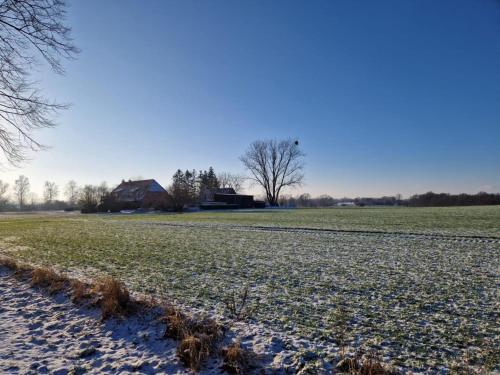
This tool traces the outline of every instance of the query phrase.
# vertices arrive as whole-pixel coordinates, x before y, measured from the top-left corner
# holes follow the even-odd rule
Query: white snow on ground
[[[175,355],[177,342],[161,338],[165,327],[153,316],[139,316],[122,321],[113,320],[102,323],[98,309],[90,309],[72,304],[65,295],[49,296],[44,291],[31,288],[29,284],[12,278],[10,271],[0,267],[0,373],[17,374],[69,374],[90,373],[109,374],[138,372],[143,373],[186,374],[191,373],[184,368]],[[213,374],[220,373],[216,361],[211,361],[200,374]]]
[[[121,374],[135,373],[148,374],[194,374],[185,368],[176,356],[177,341],[163,338],[165,327],[159,319],[160,311],[138,314],[123,320],[101,321],[99,309],[72,303],[66,294],[50,295],[45,290],[32,287],[27,281],[21,281],[13,277],[12,271],[0,266],[0,374]],[[227,345],[238,337],[244,347],[256,350],[255,366],[250,371],[255,374],[268,373],[278,374],[293,373],[298,369],[305,369],[305,357],[311,356],[312,352],[302,352],[309,346],[308,342],[299,342],[266,329],[260,325],[233,322],[221,345]],[[200,375],[212,375],[225,373],[221,370],[221,358],[211,358],[203,366]],[[321,374],[325,372],[318,368],[316,373]]]

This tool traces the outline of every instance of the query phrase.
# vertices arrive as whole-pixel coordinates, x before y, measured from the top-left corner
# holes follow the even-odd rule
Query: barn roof
[[[111,192],[119,195],[124,194],[137,193],[139,192],[144,193],[148,191],[165,192],[167,191],[155,180],[153,179],[148,179],[144,180],[128,181],[123,181]]]

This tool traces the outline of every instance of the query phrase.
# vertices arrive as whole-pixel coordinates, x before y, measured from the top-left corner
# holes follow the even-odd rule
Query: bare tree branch
[[[34,132],[39,129],[56,126],[52,118],[61,110],[66,109],[69,105],[52,102],[45,98],[37,89],[35,83],[29,80],[30,73],[41,60],[47,62],[55,73],[64,74],[62,59],[73,59],[79,51],[74,45],[70,35],[71,29],[64,24],[66,13],[66,4],[64,0],[5,0],[0,3],[0,148],[6,161],[13,165],[18,165],[27,159],[26,151],[30,150],[37,151],[45,148],[34,137]]]
[[[217,179],[221,188],[233,188],[237,194],[238,193],[242,190],[246,178],[242,175],[236,174],[229,172],[222,172],[217,174]]]

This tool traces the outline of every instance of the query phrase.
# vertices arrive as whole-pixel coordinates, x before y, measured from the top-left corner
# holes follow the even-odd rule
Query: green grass
[[[88,276],[111,274],[120,277],[135,291],[164,295],[185,305],[216,311],[224,311],[224,300],[231,292],[248,284],[256,322],[295,337],[310,339],[325,350],[334,343],[331,318],[339,302],[345,303],[351,317],[349,324],[349,340],[379,349],[395,363],[414,368],[446,366],[463,357],[466,348],[481,363],[482,347],[499,338],[497,284],[500,265],[500,241],[490,237],[499,237],[500,207],[412,208],[315,209],[244,212],[212,212],[174,215],[0,215],[0,252],[38,264],[52,265]],[[257,226],[268,226],[387,231],[383,234],[300,231],[270,231],[250,228]],[[435,237],[394,234],[394,232],[436,233]],[[453,236],[474,235],[488,238],[448,237]]]
[[[493,236],[500,237],[500,206],[477,206],[475,207],[417,208],[398,207],[362,208],[305,209],[240,211],[234,212],[204,212],[179,215],[133,215],[116,217],[112,219],[139,221],[148,220],[174,222],[212,222],[255,226],[260,225],[265,226],[300,227],[351,230],[367,230],[439,233],[449,234]]]

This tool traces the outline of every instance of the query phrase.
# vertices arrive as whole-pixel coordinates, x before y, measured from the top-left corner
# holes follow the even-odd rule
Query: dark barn
[[[252,195],[233,194],[219,193],[214,193],[214,201],[217,202],[224,203],[230,205],[234,205],[240,208],[253,208],[254,200]]]
[[[213,189],[206,189],[200,194],[201,200],[200,207],[203,209],[228,209],[251,208],[255,207],[255,202],[252,195],[237,194],[233,188],[215,188]]]

